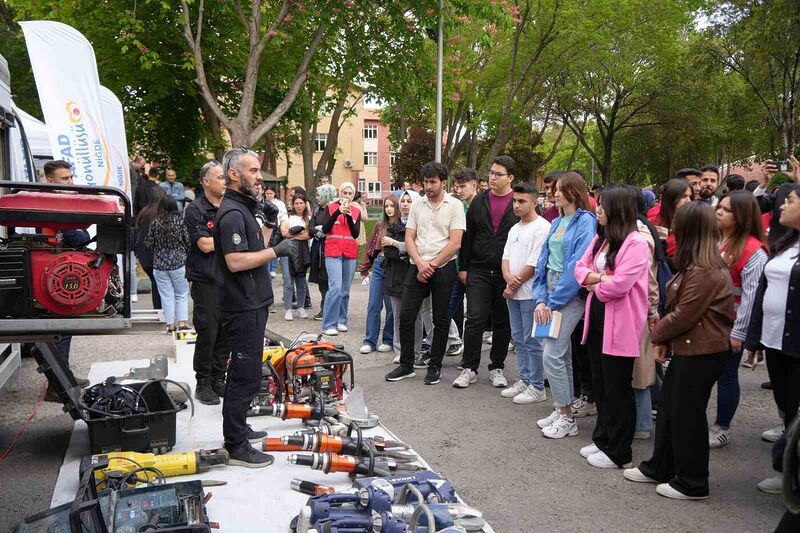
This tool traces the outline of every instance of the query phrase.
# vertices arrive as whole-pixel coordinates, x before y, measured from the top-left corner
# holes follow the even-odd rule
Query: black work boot
[[[207,405],[220,405],[220,400],[216,393],[212,390],[210,382],[205,380],[198,381],[195,393],[195,398],[201,403]]]
[[[274,457],[270,455],[257,450],[247,441],[237,446],[225,446],[230,456],[228,464],[234,466],[241,466],[249,468],[261,468],[271,465],[274,461]]]
[[[218,377],[213,378],[211,384],[211,388],[214,393],[221,398],[224,397],[226,385],[224,376]]]

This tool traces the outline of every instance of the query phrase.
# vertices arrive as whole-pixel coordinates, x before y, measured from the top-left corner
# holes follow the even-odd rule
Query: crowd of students
[[[577,417],[597,415],[591,441],[579,451],[590,466],[621,470],[630,481],[656,484],[658,494],[677,499],[697,499],[709,496],[709,449],[727,445],[740,397],[738,374],[740,366],[757,366],[763,352],[781,425],[764,433],[765,440],[779,441],[800,407],[800,259],[800,163],[791,157],[789,175],[794,182],[772,190],[766,186],[778,167],[767,161],[764,181],[747,183],[738,174],[721,178],[716,166],[682,170],[655,192],[624,184],[593,188],[591,195],[580,171],[557,171],[546,175],[543,199],[534,184],[515,178],[516,164],[510,156],[496,157],[484,182],[472,168],[457,170],[449,193],[450,169],[433,161],[421,167],[422,183],[405,185],[384,198],[381,215],[369,237],[363,231],[367,211],[353,185],[321,183],[311,196],[301,188],[293,189],[285,205],[268,185],[258,195],[278,210],[278,225],[270,241],[294,240],[299,252],[282,258],[284,320],[309,318],[309,281],[319,286],[321,332],[332,337],[350,331],[349,292],[356,270],[370,290],[361,353],[394,352],[396,367],[385,376],[390,383],[415,377],[417,369],[425,369],[424,384],[439,384],[444,357],[462,355],[454,388],[464,389],[476,382],[481,371],[482,344],[491,342],[486,378],[516,405],[552,401],[554,411],[536,422],[544,438],[559,439],[578,435]],[[171,329],[186,325],[184,265],[187,248],[197,237],[180,222],[175,202],[161,187],[150,187],[137,217],[137,256],[156,286]],[[655,419],[653,456],[634,467],[631,441],[651,437]],[[515,351],[518,373],[509,385],[504,364],[510,349]],[[718,397],[714,422],[709,429],[705,412],[715,383]],[[779,478],[758,483],[763,491],[779,492]]]

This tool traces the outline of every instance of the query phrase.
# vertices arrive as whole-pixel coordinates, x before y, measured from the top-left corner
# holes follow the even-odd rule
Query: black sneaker
[[[421,354],[424,356],[429,356],[431,351],[431,346],[424,342],[421,345]]]
[[[52,388],[49,385],[44,396],[44,401],[46,402],[63,403],[56,391]]]
[[[247,427],[248,429],[248,433],[247,440],[251,443],[256,443],[261,441],[268,436],[267,431],[260,431],[254,430],[248,423]]]
[[[249,442],[245,441],[244,443],[235,447],[226,447],[230,457],[228,464],[234,466],[240,466],[250,468],[260,468],[268,466],[274,462],[274,456],[261,452],[254,448]]]
[[[434,385],[440,383],[440,379],[441,367],[429,366],[427,370],[426,376],[424,380],[424,385]]]
[[[430,357],[429,355],[427,356],[423,354],[420,355],[420,356],[416,358],[413,364],[414,368],[427,368],[430,361]]]
[[[453,344],[449,346],[444,356],[455,356],[462,355],[464,351],[462,342],[457,344]]]
[[[768,381],[761,383],[760,387],[763,389],[768,390],[772,390],[773,388],[771,381]]]
[[[220,405],[220,400],[217,394],[213,391],[209,382],[205,381],[202,381],[197,384],[195,391],[195,398],[201,403],[205,405]]]
[[[323,312],[321,309],[317,314],[313,316],[313,319],[317,321],[321,321],[323,318]]]
[[[412,378],[416,376],[416,374],[413,368],[406,367],[402,366],[399,366],[385,376],[386,381],[394,382],[396,381],[400,381],[407,378]]]
[[[217,378],[212,381],[211,386],[212,391],[218,396],[222,398],[225,394],[225,390],[226,386],[224,378]]]

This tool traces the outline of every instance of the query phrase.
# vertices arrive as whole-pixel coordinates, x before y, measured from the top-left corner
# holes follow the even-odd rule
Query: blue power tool
[[[485,523],[479,511],[458,502],[452,485],[432,472],[424,471],[412,475],[358,480],[357,484],[351,491],[311,497],[291,525],[295,533],[411,533],[435,531],[480,531]],[[433,528],[427,525],[432,522]]]

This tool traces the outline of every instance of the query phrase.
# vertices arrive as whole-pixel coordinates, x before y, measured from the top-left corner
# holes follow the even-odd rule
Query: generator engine
[[[259,392],[252,402],[248,415],[253,416],[265,413],[265,408],[279,402],[310,403],[317,397],[327,405],[342,401],[345,391],[353,387],[353,358],[341,348],[328,342],[313,341],[299,343],[287,350],[277,347],[265,348],[262,366],[262,380]],[[348,372],[350,376],[346,382]]]
[[[48,316],[112,315],[122,310],[123,291],[115,256],[122,248],[120,229],[97,224],[96,249],[67,247],[62,234],[65,230],[86,229],[91,225],[84,221],[94,213],[112,216],[120,211],[119,202],[112,197],[73,194],[17,192],[0,197],[0,225],[15,229],[6,238],[0,239],[0,318],[38,318]],[[27,232],[16,228],[34,228]]]

